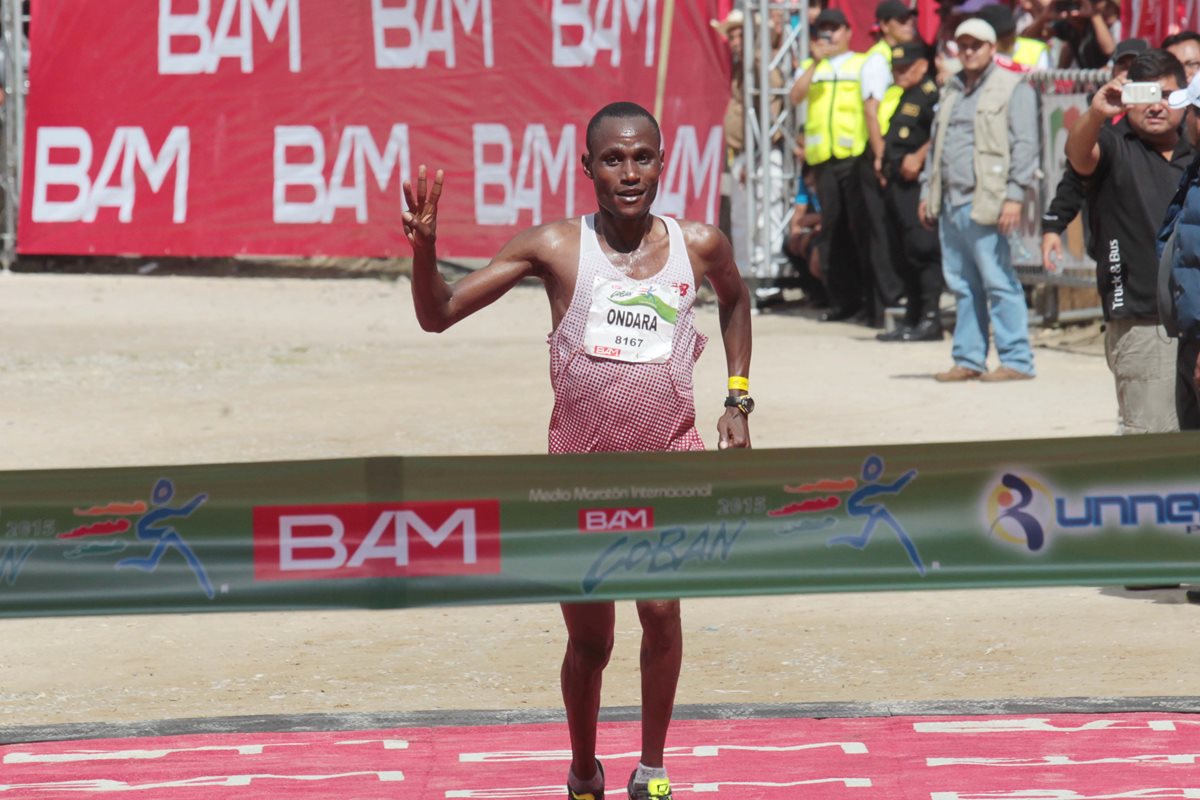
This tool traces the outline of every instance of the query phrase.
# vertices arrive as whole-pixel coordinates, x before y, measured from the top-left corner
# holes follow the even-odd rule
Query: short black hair
[[[1189,30],[1185,30],[1167,37],[1163,41],[1161,47],[1165,50],[1188,41],[1194,41],[1200,44],[1200,33]]]
[[[1130,82],[1155,81],[1168,77],[1174,77],[1181,88],[1188,85],[1185,69],[1177,57],[1163,49],[1150,49],[1139,54],[1130,67],[1127,77]]]
[[[586,131],[586,146],[589,153],[594,152],[593,143],[600,127],[606,119],[627,119],[642,118],[648,120],[652,124],[661,146],[662,139],[661,130],[657,121],[651,113],[643,107],[635,103],[626,101],[618,101],[607,105],[600,109],[589,121]]]

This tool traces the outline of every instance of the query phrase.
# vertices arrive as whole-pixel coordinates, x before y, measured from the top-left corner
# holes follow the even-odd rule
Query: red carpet
[[[1157,800],[1200,797],[1200,716],[1183,714],[1043,715],[1039,716],[889,717],[815,720],[799,718],[677,722],[673,727],[667,761],[677,798],[848,800]],[[561,798],[568,761],[565,725],[530,724],[277,734],[234,734],[40,743],[0,747],[0,798],[51,800],[95,796],[157,800],[326,799]],[[609,775],[609,800],[624,800],[624,783],[637,758],[638,726],[634,723],[602,724],[598,746]]]

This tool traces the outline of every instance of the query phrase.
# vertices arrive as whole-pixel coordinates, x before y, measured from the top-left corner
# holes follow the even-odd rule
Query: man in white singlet
[[[426,167],[419,167],[416,191],[406,182],[405,232],[414,250],[412,288],[417,318],[424,330],[439,332],[500,298],[524,278],[539,278],[545,286],[551,309],[551,382],[556,397],[548,434],[550,453],[700,450],[704,447],[696,428],[691,374],[706,340],[693,326],[693,304],[698,286],[706,279],[716,292],[730,387],[717,426],[720,448],[749,448],[748,414],[753,410],[748,383],[751,350],[750,297],[735,265],[729,241],[717,228],[703,224],[651,215],[664,162],[659,125],[650,113],[633,103],[614,103],[600,110],[588,124],[582,169],[594,186],[598,209],[595,214],[541,225],[517,234],[486,266],[450,286],[436,269],[437,205],[442,192],[443,172],[427,187]],[[573,754],[568,777],[568,800],[604,800],[604,773],[595,753],[602,673],[613,647],[615,610],[612,602],[563,604],[568,641],[560,676]],[[637,602],[641,627],[642,745],[640,762],[626,788],[632,800],[671,800],[663,756],[682,659],[682,632],[678,600]]]

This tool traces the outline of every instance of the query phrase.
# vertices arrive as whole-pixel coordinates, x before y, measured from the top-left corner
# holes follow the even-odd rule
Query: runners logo
[[[651,506],[639,508],[610,508],[580,509],[578,513],[578,525],[581,532],[613,532],[646,531],[654,529],[654,510]]]
[[[601,346],[597,345],[594,349],[594,354],[598,356],[615,358],[620,356],[622,352],[620,348]]]
[[[471,500],[461,501],[256,507],[253,512],[254,559],[257,580],[308,580],[313,579],[430,576],[497,573],[501,571],[499,505],[497,500]]]
[[[1046,538],[1044,527],[1038,517],[1031,510],[1045,512],[1040,503],[1034,503],[1041,497],[1050,509],[1054,504],[1053,495],[1043,483],[1032,477],[1022,477],[1012,473],[1004,473],[1000,479],[1000,485],[993,489],[987,500],[987,517],[990,521],[989,534],[995,534],[1004,541],[1023,546],[1032,552],[1037,552],[1043,548]]]

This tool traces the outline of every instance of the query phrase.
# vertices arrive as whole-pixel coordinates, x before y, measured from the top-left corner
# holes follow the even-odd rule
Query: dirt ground
[[[550,400],[545,340],[550,315],[539,289],[521,287],[500,303],[439,337],[418,330],[405,280],[312,280],[0,274],[0,469],[249,461],[391,454],[543,453]],[[0,620],[0,726],[318,712],[556,708],[563,634],[556,605],[458,609]],[[1186,604],[1181,590],[1140,593],[1086,588],[887,593],[687,601],[684,606],[686,652],[679,703],[731,703],[1200,695],[1200,671],[1192,671],[1200,608]],[[802,313],[777,313],[755,318],[753,438],[758,448],[1106,435],[1115,430],[1115,401],[1095,329],[1038,335],[1038,380],[1005,385],[940,385],[930,375],[950,365],[949,343],[881,345],[862,327],[819,323]],[[697,322],[713,339],[696,372],[702,432],[711,447],[725,377],[715,307],[700,311]],[[638,630],[631,603],[619,608],[617,650],[606,676],[605,705],[636,705]]]

